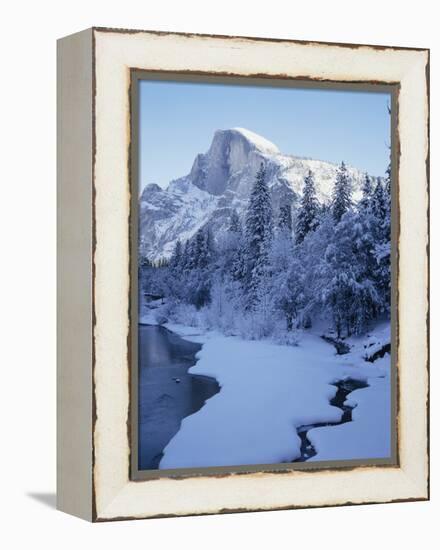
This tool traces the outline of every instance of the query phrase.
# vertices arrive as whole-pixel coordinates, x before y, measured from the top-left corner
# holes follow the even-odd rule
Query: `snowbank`
[[[308,438],[317,451],[317,455],[311,458],[310,461],[323,460],[339,460],[389,457],[391,453],[391,424],[390,381],[388,376],[384,378],[368,378],[369,388],[357,390],[351,393],[346,403],[355,406],[351,416],[353,421],[330,428],[315,428],[308,431]]]
[[[383,353],[385,349],[390,349],[391,336],[390,331],[390,324],[388,323],[384,326],[382,326],[376,330],[371,334],[369,334],[365,340],[364,347],[365,351],[363,355],[364,359],[368,361],[374,361],[379,355]]]
[[[362,345],[354,345],[355,351],[342,358],[335,356],[333,348],[314,334],[304,334],[300,345],[296,347],[282,346],[262,341],[248,341],[213,333],[202,335],[193,328],[189,338],[204,342],[197,364],[190,369],[191,373],[216,377],[221,387],[220,393],[210,399],[200,411],[184,419],[180,430],[167,446],[160,464],[161,469],[289,462],[300,456],[300,441],[295,427],[321,422],[338,422],[342,414],[340,409],[329,404],[329,400],[335,395],[336,389],[331,383],[344,377],[363,379],[368,378],[369,388],[353,392],[349,397],[358,404],[353,413],[353,423],[311,430],[318,452],[314,460],[365,458],[377,458],[389,456],[390,400],[388,363],[385,359],[382,366],[376,366],[362,360]],[[186,337],[181,328],[168,326]]]

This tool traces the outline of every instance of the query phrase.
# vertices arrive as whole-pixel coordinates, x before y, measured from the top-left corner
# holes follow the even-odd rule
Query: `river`
[[[196,363],[195,355],[201,348],[200,344],[187,341],[162,326],[145,325],[139,324],[139,399],[138,403],[139,425],[138,461],[140,470],[158,469],[164,448],[180,428],[182,419],[200,410],[208,399],[221,390],[215,378],[189,374],[188,369]]]

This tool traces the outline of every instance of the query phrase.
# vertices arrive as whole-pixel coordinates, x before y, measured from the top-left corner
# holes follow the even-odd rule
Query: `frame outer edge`
[[[426,257],[429,263],[429,50],[425,49],[407,48],[409,50],[428,53],[428,58],[426,64],[426,91],[428,103],[428,109],[427,120],[423,121],[427,124],[428,144],[426,163],[426,179],[424,183],[428,198],[427,219],[428,223],[427,244]],[[427,452],[428,470],[426,482],[427,496],[417,496],[413,498],[389,500],[383,502],[406,502],[429,499],[429,380],[428,378],[427,397],[427,402],[428,414],[427,419],[428,435]],[[95,510],[93,516],[94,521],[110,521],[126,519],[143,519],[142,517],[134,516],[98,517]],[[114,29],[93,28],[93,41],[95,33],[113,32],[118,33],[140,33],[145,32],[155,34],[153,31],[125,31]],[[427,367],[429,376],[429,272],[427,286],[428,298],[426,306],[427,322],[427,332],[428,348]],[[218,512],[206,512],[207,514],[212,513],[230,513],[259,511],[259,509],[223,509]],[[350,47],[354,48],[364,46],[362,45],[332,44],[327,45]],[[182,514],[165,514],[156,516],[143,516],[146,517],[168,517],[179,516]],[[372,504],[377,502],[367,502],[363,503],[345,502],[347,503],[335,505]],[[289,509],[303,506],[290,506],[289,507],[271,508],[269,509]],[[384,47],[363,45],[367,47],[383,49]],[[211,38],[234,38],[232,37],[214,36]],[[242,37],[246,40],[252,41],[256,39],[248,37]],[[200,36],[204,37],[206,35],[197,35],[187,34],[188,37],[195,36]],[[184,33],[156,33],[159,34],[186,34]],[[327,43],[311,42],[309,44],[325,44]],[[93,159],[95,151],[95,141],[93,144]],[[93,246],[95,246],[95,236],[93,231]],[[398,48],[386,47],[388,49],[406,49],[404,48]],[[304,506],[305,507],[327,507],[325,506]],[[93,106],[93,120],[95,115]],[[299,41],[285,41],[288,42],[301,42]],[[206,515],[204,513],[193,515]],[[269,41],[271,39],[261,39]]]
[[[88,29],[61,39],[57,43],[57,508],[62,511],[92,521],[92,247],[92,30]]]

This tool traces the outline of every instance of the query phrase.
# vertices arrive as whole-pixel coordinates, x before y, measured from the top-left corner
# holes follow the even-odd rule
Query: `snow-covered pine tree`
[[[332,241],[327,247],[325,255],[325,262],[326,266],[325,275],[326,282],[323,286],[323,301],[333,320],[334,327],[338,338],[342,336],[344,328],[347,336],[351,334],[351,307],[355,297],[356,279],[353,263],[353,250],[351,236],[352,219],[348,220],[347,216],[352,216],[352,213],[348,214],[336,225]]]
[[[181,259],[180,264],[182,272],[183,272],[187,269],[187,265],[189,250],[189,242],[188,240],[181,244]]]
[[[386,221],[388,210],[387,199],[382,180],[378,178],[371,200],[371,211],[375,218],[375,237],[377,241],[382,241],[388,238],[386,225]]]
[[[241,233],[242,229],[242,227],[240,219],[236,210],[233,210],[230,217],[230,221],[228,229],[230,233],[237,234]]]
[[[190,271],[197,266],[197,258],[196,241],[194,237],[185,242],[183,266],[186,271]]]
[[[298,211],[295,232],[295,239],[297,244],[301,243],[309,232],[315,230],[318,224],[319,207],[319,203],[317,198],[313,174],[310,169],[304,180],[303,193]]]
[[[224,254],[224,258],[220,259],[223,263],[226,269],[226,275],[236,281],[241,281],[245,275],[245,259],[243,251],[243,229],[241,221],[235,209],[231,215],[230,222],[225,240]]]
[[[355,300],[353,304],[353,314],[352,318],[353,330],[356,333],[361,333],[366,327],[368,322],[375,318],[381,309],[381,303],[380,296],[374,275],[377,265],[375,254],[375,242],[372,229],[374,226],[374,218],[368,208],[366,211],[358,212],[355,216],[355,220],[350,230],[353,249],[353,269],[356,275],[356,280],[358,284],[356,291]]]
[[[325,260],[325,256],[327,247],[333,241],[335,228],[332,214],[328,208],[325,212],[321,209],[319,216],[319,224],[315,231],[310,233],[306,239],[296,249],[296,256],[302,267],[306,276],[306,284],[304,286],[304,306],[301,312],[302,324],[307,320],[309,325],[316,313],[319,316],[322,309],[322,305],[321,297],[323,289],[328,282],[326,274],[327,268]]]
[[[391,162],[387,168],[385,182],[384,187],[384,191],[385,207],[386,213],[384,223],[384,233],[386,237],[388,234],[388,240],[392,239],[391,238],[391,208],[392,202],[391,189],[392,185],[391,166]]]
[[[360,222],[360,214],[352,211],[346,213],[335,227],[332,240],[327,247],[325,255],[325,267],[322,271],[324,284],[322,293],[324,304],[332,316],[338,338],[342,336],[344,330],[347,337],[354,333],[358,334],[365,330],[367,324],[376,314],[379,308],[380,301],[376,286],[368,268],[369,264],[369,253],[371,249],[371,239],[365,234],[363,226]]]
[[[176,244],[175,245],[173,253],[170,259],[169,266],[171,271],[177,272],[181,270],[180,269],[182,264],[182,256],[183,254],[182,249],[182,245],[180,240],[177,240]]]
[[[290,236],[292,232],[293,227],[292,218],[292,210],[290,204],[284,204],[280,206],[278,221],[278,227],[279,231],[285,233]]]
[[[304,269],[300,261],[293,259],[290,263],[288,270],[279,271],[276,275],[273,287],[273,299],[276,307],[280,309],[284,315],[286,322],[286,327],[288,331],[293,330],[295,321],[297,321],[301,310],[304,305],[305,298],[304,291],[304,278],[305,274]]]
[[[374,275],[377,265],[375,254],[374,255],[376,240],[376,219],[374,215],[372,206],[374,190],[373,183],[367,172],[365,174],[362,186],[362,196],[357,207],[358,214],[356,224],[353,228],[353,243],[357,260],[357,266],[358,278],[365,286],[372,285],[376,288]],[[374,301],[367,300],[363,307],[364,313],[363,321],[358,322],[359,326],[364,325],[376,315],[380,308],[377,290],[374,296]],[[358,320],[362,317],[358,315]]]
[[[338,223],[346,212],[351,209],[352,203],[352,188],[351,183],[345,163],[342,161],[337,173],[335,184],[333,192],[332,211],[335,222]]]
[[[362,184],[362,196],[358,204],[358,209],[360,212],[364,211],[368,211],[370,208],[373,191],[373,186],[372,181],[368,173],[365,173],[364,178]]]
[[[271,200],[266,181],[266,176],[264,164],[262,162],[257,174],[255,183],[250,195],[245,222],[245,240],[246,284],[249,295],[249,304],[254,305],[257,299],[257,290],[263,280],[267,274],[269,261],[269,255],[273,233],[273,214]]]
[[[184,300],[194,305],[199,308],[210,302],[210,290],[213,276],[214,254],[215,256],[214,245],[210,228],[206,226],[198,230],[185,249],[185,293]],[[180,281],[176,281],[177,287]]]
[[[199,267],[206,269],[210,267],[215,255],[214,247],[214,243],[210,226],[205,226],[202,231],[203,238],[202,243],[202,247],[199,251]]]
[[[292,231],[293,226],[291,205],[288,203],[280,206],[278,218],[277,230],[274,234],[271,245],[269,261],[271,272],[276,273],[287,270],[292,257],[293,246]],[[271,285],[276,285],[276,282],[274,278]]]
[[[389,163],[386,171],[385,185],[384,189],[386,193],[390,198],[391,196],[391,185],[392,181],[391,170],[391,163]]]
[[[373,270],[373,276],[381,298],[381,311],[389,312],[391,295],[391,270],[390,266],[391,242],[391,197],[389,193],[391,192],[391,179],[388,173],[389,182],[385,181],[385,186],[379,178],[372,199],[373,228],[374,242],[374,252],[375,262]]]

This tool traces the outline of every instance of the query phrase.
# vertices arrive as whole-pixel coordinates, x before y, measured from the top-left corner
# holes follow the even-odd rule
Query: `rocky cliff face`
[[[196,158],[189,176],[193,184],[201,189],[218,196],[228,191],[237,192],[241,195],[247,195],[249,191],[247,187],[248,177],[254,177],[262,160],[265,160],[262,155],[276,155],[280,153],[275,145],[251,132],[243,129],[232,129],[216,132],[209,150],[206,154],[199,154]]]
[[[318,196],[321,201],[329,202],[337,170],[336,164],[282,154],[276,146],[264,138],[246,129],[236,128],[216,131],[208,153],[198,154],[188,175],[172,181],[165,190],[154,184],[146,185],[140,197],[139,221],[141,248],[151,260],[170,257],[177,240],[186,241],[202,226],[209,223],[215,236],[221,235],[227,228],[232,210],[243,216],[256,174],[262,161],[266,168],[267,182],[271,193],[273,206],[276,213],[280,205],[287,202],[295,209],[297,201],[301,194],[304,178],[310,168],[314,174]],[[353,183],[354,199],[359,197],[363,173],[355,168],[347,167]]]

